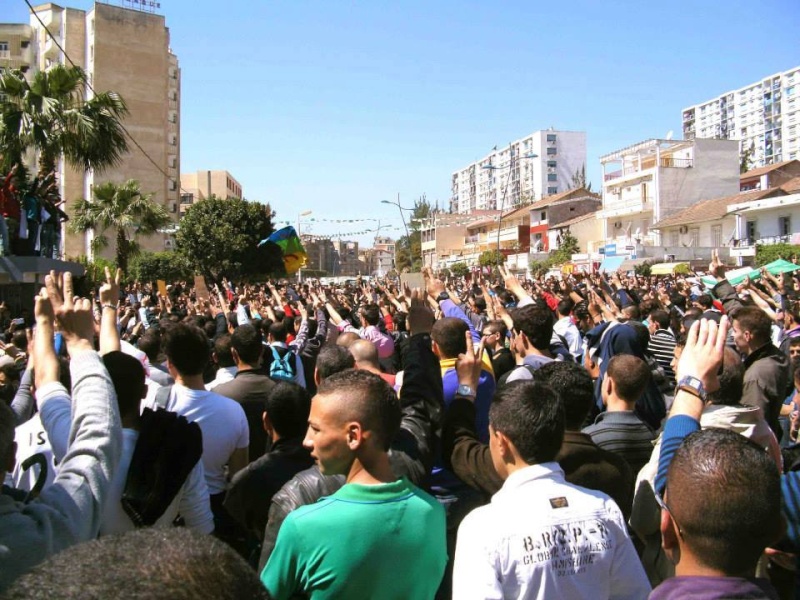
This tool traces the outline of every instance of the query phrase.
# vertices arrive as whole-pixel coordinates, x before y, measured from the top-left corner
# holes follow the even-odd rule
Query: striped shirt
[[[670,365],[673,359],[676,342],[674,335],[668,330],[664,329],[660,329],[651,335],[648,350],[655,358],[659,365],[663,368],[665,375],[673,387],[675,384],[675,374]]]
[[[638,474],[642,467],[649,462],[653,449],[653,442],[656,437],[656,433],[632,411],[615,411],[600,413],[593,424],[581,430],[590,436],[596,445],[623,458],[629,465],[634,474]]]

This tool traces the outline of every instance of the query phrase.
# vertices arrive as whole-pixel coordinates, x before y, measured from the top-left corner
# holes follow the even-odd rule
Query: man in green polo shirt
[[[288,516],[281,527],[275,548],[261,575],[261,579],[273,599],[280,600],[302,592],[313,598],[433,598],[442,579],[447,559],[445,539],[445,512],[436,500],[410,483],[406,478],[397,479],[390,465],[387,451],[400,426],[401,408],[394,391],[378,375],[362,370],[348,370],[324,379],[312,403],[305,443],[324,475],[346,474],[346,484],[334,494],[314,504],[301,507]]]

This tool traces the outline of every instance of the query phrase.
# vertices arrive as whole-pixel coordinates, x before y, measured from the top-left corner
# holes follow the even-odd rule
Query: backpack
[[[272,359],[269,370],[269,377],[274,380],[281,381],[286,381],[293,382],[295,379],[295,369],[292,364],[294,357],[294,353],[290,350],[286,350],[281,357],[275,347],[271,346],[272,355]]]

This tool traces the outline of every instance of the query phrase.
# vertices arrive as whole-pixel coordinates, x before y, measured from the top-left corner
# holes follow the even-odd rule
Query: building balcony
[[[653,211],[655,203],[654,197],[650,196],[644,198],[628,198],[611,200],[607,198],[604,201],[604,205],[599,214],[599,218],[611,218]]]

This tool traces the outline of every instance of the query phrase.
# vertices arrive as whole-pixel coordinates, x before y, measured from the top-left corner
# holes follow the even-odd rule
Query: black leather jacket
[[[404,376],[400,397],[402,413],[401,428],[389,451],[389,458],[395,473],[399,477],[405,476],[415,485],[424,486],[425,480],[433,465],[434,452],[440,442],[441,424],[444,407],[441,374],[438,360],[432,352],[430,335],[418,334],[410,337],[403,349]],[[280,527],[287,515],[301,506],[313,503],[325,496],[331,495],[345,484],[344,475],[324,476],[315,466],[299,473],[282,487],[273,497],[266,526],[259,565],[259,571],[263,570],[274,548]]]

